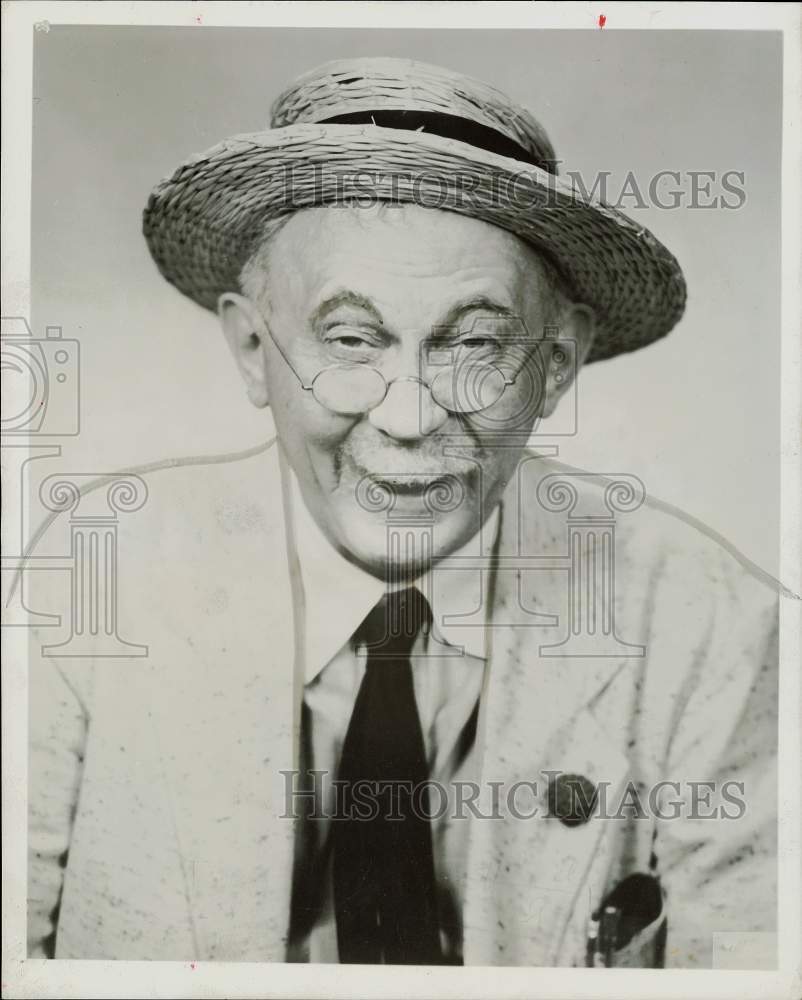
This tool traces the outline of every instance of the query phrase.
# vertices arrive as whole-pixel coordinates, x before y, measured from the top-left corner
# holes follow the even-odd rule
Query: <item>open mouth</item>
[[[389,474],[370,474],[370,480],[377,486],[388,490],[395,494],[419,496],[433,490],[453,488],[455,477],[443,473],[424,475],[419,473],[409,474],[387,473]]]
[[[407,500],[416,504],[422,503],[432,510],[443,514],[460,505],[468,495],[477,489],[477,467],[472,464],[466,469],[453,470],[443,467],[444,463],[430,463],[429,470],[423,467],[393,470],[391,465],[385,472],[368,469],[359,463],[352,462],[357,500],[368,510],[387,510],[387,502]]]
[[[411,504],[416,511],[425,506],[431,515],[446,515],[456,510],[466,500],[466,486],[455,475],[443,474],[424,476],[417,473],[408,475],[378,475],[369,477],[372,489],[384,498],[383,507]],[[374,493],[373,502],[379,502]]]

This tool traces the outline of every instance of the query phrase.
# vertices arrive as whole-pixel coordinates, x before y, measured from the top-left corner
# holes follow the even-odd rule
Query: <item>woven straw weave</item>
[[[342,113],[386,109],[439,111],[466,118],[497,130],[543,162],[554,160],[553,148],[535,119],[492,88],[444,70],[400,60],[376,59],[332,63],[301,78],[273,104],[271,130],[234,137],[190,159],[154,189],[144,213],[144,232],[153,257],[165,278],[205,308],[214,309],[220,293],[238,289],[240,270],[257,245],[268,221],[301,208],[363,197],[414,202],[477,217],[518,235],[548,256],[566,280],[576,299],[595,308],[599,328],[588,362],[639,348],[666,334],[683,315],[686,286],[677,260],[647,231],[596,199],[581,198],[565,183],[538,167],[437,135],[369,124],[313,124]]]
[[[414,110],[454,115],[479,122],[501,133],[520,145],[542,164],[552,165],[556,159],[553,148],[544,130],[527,110],[514,104],[501,92],[485,83],[439,67],[408,61],[377,58],[360,60],[357,68],[352,60],[333,61],[298,78],[274,103],[271,110],[271,128],[296,124],[320,122],[344,113],[377,110]]]

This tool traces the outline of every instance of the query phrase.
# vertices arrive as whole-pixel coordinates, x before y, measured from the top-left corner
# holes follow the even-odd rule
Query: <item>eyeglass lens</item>
[[[435,402],[450,412],[471,413],[486,409],[498,401],[506,387],[507,382],[502,372],[492,364],[474,363],[448,367],[441,370],[430,383],[429,390]],[[313,381],[312,390],[317,401],[326,408],[342,415],[358,415],[379,406],[389,390],[385,379],[377,369],[359,365],[337,365],[320,372]]]

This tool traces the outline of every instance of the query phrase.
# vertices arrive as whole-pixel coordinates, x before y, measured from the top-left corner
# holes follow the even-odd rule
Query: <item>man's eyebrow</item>
[[[436,326],[452,327],[459,318],[470,311],[483,310],[491,312],[500,317],[514,318],[518,315],[513,309],[487,296],[478,296],[459,303],[451,307],[441,323]]]
[[[311,325],[316,325],[337,309],[343,306],[349,306],[368,312],[377,323],[382,324],[383,320],[381,314],[373,303],[363,295],[349,289],[345,289],[334,294],[319,304],[310,316]]]

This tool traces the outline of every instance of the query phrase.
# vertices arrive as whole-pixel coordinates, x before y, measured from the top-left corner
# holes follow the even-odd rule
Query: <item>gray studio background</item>
[[[270,415],[250,407],[214,319],[159,278],[141,235],[141,212],[153,184],[186,157],[232,134],[266,126],[271,101],[292,77],[330,59],[361,55],[394,55],[434,62],[490,81],[530,108],[547,129],[564,165],[590,179],[596,171],[612,171],[611,190],[632,170],[643,188],[658,170],[745,171],[747,202],[741,210],[625,208],[666,243],[684,267],[690,291],[686,317],[667,339],[643,351],[586,368],[579,381],[580,432],[560,445],[560,459],[593,471],[636,473],[651,493],[709,524],[772,575],[778,574],[781,36],[771,32],[488,31],[55,27],[35,36],[32,205],[32,321],[36,335],[55,324],[81,344],[82,420],[80,436],[62,440],[63,458],[38,463],[41,471],[104,472],[164,458],[244,449],[270,436]]]

